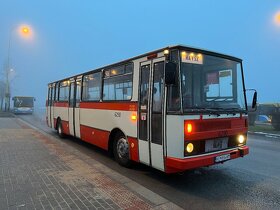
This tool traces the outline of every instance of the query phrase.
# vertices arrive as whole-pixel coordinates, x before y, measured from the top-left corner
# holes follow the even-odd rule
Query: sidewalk
[[[26,123],[19,119],[15,118],[0,118],[0,209],[108,209],[180,209],[179,207],[160,196],[145,188],[133,181],[123,176],[68,145],[62,141],[31,127]]]
[[[9,112],[5,112],[0,110],[0,117],[13,117],[14,116],[13,113]]]

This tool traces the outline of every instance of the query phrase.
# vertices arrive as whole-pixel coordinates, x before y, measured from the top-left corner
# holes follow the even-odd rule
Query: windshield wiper
[[[211,108],[201,107],[190,107],[186,109],[189,109],[187,110],[197,111],[197,110],[209,113],[210,114],[217,114],[215,115],[220,116],[220,113],[217,113],[219,110]]]
[[[226,98],[217,97],[215,98],[211,99],[213,100],[209,100],[209,102],[215,102],[216,101],[221,102],[225,101],[230,100],[230,98]]]
[[[231,114],[236,115],[236,113],[241,112],[242,112],[244,111],[239,108],[227,108],[217,107],[213,108],[199,107],[191,107],[187,108],[188,110],[197,111],[197,110],[207,112],[211,114],[217,114],[215,115],[220,116],[221,112],[226,112],[227,114]]]
[[[239,108],[223,108],[219,107],[221,108],[217,108],[222,111],[229,112],[231,114],[236,115],[236,113],[241,113],[245,111]]]

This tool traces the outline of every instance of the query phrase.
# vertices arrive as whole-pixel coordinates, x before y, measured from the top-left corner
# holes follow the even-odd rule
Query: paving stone
[[[59,140],[41,133],[29,127],[16,118],[0,118],[0,207],[6,209],[105,209],[150,209],[154,207],[152,203],[125,186],[124,183],[128,183],[130,180],[124,177],[122,180],[117,180],[117,174],[112,178],[105,173],[110,169],[95,161]]]

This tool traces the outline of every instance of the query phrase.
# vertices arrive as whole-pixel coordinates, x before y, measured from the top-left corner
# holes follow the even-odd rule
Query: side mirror
[[[14,102],[14,97],[12,99]]]
[[[33,98],[34,101],[36,101],[36,98]]]
[[[252,105],[252,109],[256,109],[257,101],[257,91],[255,91],[253,97]]]
[[[249,111],[253,112],[257,110],[257,91],[254,89],[246,89],[246,97],[248,98],[252,98],[252,103],[250,109],[248,106]]]
[[[165,68],[165,84],[168,85],[174,85],[176,82],[176,76],[177,64],[173,62],[169,61],[167,63],[166,61]]]

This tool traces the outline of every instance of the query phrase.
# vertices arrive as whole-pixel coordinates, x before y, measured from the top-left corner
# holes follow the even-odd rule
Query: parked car
[[[271,123],[271,119],[266,115],[258,115],[257,120],[259,122],[267,123]]]

